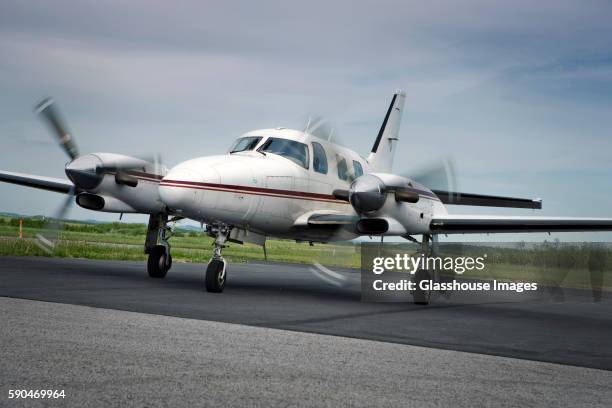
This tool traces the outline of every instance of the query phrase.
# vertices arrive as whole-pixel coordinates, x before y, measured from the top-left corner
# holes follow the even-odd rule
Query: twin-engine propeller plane
[[[149,220],[144,249],[148,257],[148,275],[153,278],[163,278],[172,265],[168,226],[171,221],[187,218],[206,224],[207,233],[215,238],[212,258],[206,270],[205,287],[208,292],[222,292],[226,283],[227,263],[221,255],[226,241],[264,245],[267,237],[288,238],[312,243],[354,239],[360,236],[396,236],[414,240],[413,235],[421,235],[424,250],[430,250],[438,234],[576,231],[612,231],[612,218],[570,218],[458,215],[448,215],[446,204],[458,205],[541,209],[542,202],[538,200],[463,193],[447,190],[431,189],[414,178],[392,174],[392,165],[397,145],[405,94],[399,91],[394,94],[370,153],[367,159],[349,149],[315,135],[307,128],[303,131],[280,128],[256,130],[240,136],[226,154],[195,158],[181,163],[169,170],[155,161],[109,153],[80,154],[72,137],[51,100],[45,100],[37,106],[37,111],[51,129],[70,158],[64,170],[69,180],[0,171],[0,181],[68,194],[67,205],[75,200],[79,206],[93,211],[149,214]],[[51,249],[54,243],[42,236],[41,241]]]

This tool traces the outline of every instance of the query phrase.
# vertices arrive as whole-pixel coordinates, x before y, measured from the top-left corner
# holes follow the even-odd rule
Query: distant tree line
[[[64,231],[87,233],[112,234],[118,234],[132,236],[144,236],[148,227],[144,224],[132,224],[117,222],[106,223],[62,222]],[[23,228],[34,228],[41,229],[48,225],[51,220],[38,217],[23,217]],[[204,233],[179,228],[175,230],[174,235],[184,237],[195,237],[200,236]],[[15,227],[19,227],[19,218],[0,217],[0,225]]]

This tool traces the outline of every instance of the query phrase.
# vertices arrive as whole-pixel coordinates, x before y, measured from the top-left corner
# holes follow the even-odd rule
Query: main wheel
[[[160,279],[165,277],[169,268],[169,264],[165,249],[163,246],[157,246],[153,248],[149,254],[147,265],[148,275],[153,278],[160,278]]]
[[[416,284],[416,288],[413,292],[413,301],[415,304],[426,305],[430,304],[431,290],[424,290],[420,288],[420,282],[425,281],[430,279],[430,275],[428,271],[423,269],[419,269],[415,274],[413,280]]]
[[[216,293],[220,293],[223,291],[226,281],[226,262],[223,260],[211,260],[207,267],[205,279],[205,285],[206,291]]]

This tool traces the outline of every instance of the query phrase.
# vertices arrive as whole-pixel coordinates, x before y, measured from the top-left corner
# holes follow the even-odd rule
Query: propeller
[[[357,212],[363,214],[372,213],[379,210],[385,204],[388,194],[393,194],[396,201],[401,202],[414,203],[418,202],[420,197],[418,190],[425,188],[447,191],[452,198],[457,189],[457,185],[453,161],[445,159],[426,166],[419,171],[411,172],[411,177],[394,175],[380,176],[372,174],[367,174],[357,178],[352,182],[349,189],[338,189],[333,192],[334,197],[340,200],[350,202]]]
[[[35,111],[47,126],[60,144],[60,146],[70,158],[72,163],[79,158],[79,151],[73,137],[66,124],[55,105],[53,98],[45,98],[35,106]],[[70,190],[61,206],[56,211],[51,219],[46,225],[44,231],[36,235],[37,240],[36,244],[47,253],[51,253],[55,248],[61,232],[63,225],[61,221],[65,218],[73,204],[78,185],[75,182],[75,186]]]
[[[66,166],[66,174],[77,187],[83,189],[91,189],[96,187],[102,180],[104,174],[110,172],[118,173],[125,171],[141,169],[146,167],[153,163],[158,168],[159,156],[143,157],[143,158],[124,156],[105,157],[104,160],[95,155],[89,154],[81,156],[74,139],[54,100],[50,98],[46,98],[36,105],[35,111],[48,127],[59,142],[60,146],[72,160]],[[133,180],[123,173],[117,179],[119,184],[133,185]]]
[[[357,219],[371,215],[382,208],[392,194],[394,201],[414,204],[420,200],[419,190],[441,190],[449,193],[449,197],[454,197],[457,187],[455,167],[453,162],[449,157],[433,161],[410,172],[402,172],[398,175],[389,174],[380,176],[369,174],[362,175],[358,177],[354,174],[353,165],[342,153],[343,149],[335,147],[344,145],[328,121],[324,117],[316,116],[309,119],[303,131],[317,137],[334,143],[334,147],[326,146],[329,163],[328,174],[335,175],[338,171],[340,166],[344,167],[341,159],[345,158],[346,170],[341,169],[347,174],[347,180],[350,184],[349,189],[337,189],[333,191],[333,196],[337,199],[350,203],[355,211],[360,215]],[[342,286],[349,283],[341,279],[342,275],[333,270],[339,263],[338,259],[355,256],[350,249],[355,247],[350,245],[340,247],[342,253],[338,253],[325,245],[317,246],[313,256],[314,261],[311,272],[325,282],[338,286]],[[329,241],[345,240],[347,230],[352,231],[355,225],[338,225],[329,237]]]
[[[52,98],[46,98],[36,105],[35,111],[43,120],[58,140],[62,148],[70,158],[72,160],[76,159],[79,155],[79,151],[73,138],[64,121],[58,111]]]
[[[334,129],[330,121],[323,116],[319,115],[315,115],[313,116],[309,116],[307,123],[305,127],[304,132],[325,140],[332,141],[332,137],[334,136]]]
[[[71,159],[65,167],[65,173],[75,186],[67,195],[65,200],[45,227],[44,231],[37,235],[37,245],[47,252],[52,252],[60,235],[63,224],[61,220],[65,219],[74,202],[75,195],[84,191],[92,190],[98,187],[107,173],[115,173],[115,180],[117,184],[135,187],[139,180],[127,172],[131,170],[139,170],[152,169],[157,174],[162,173],[159,155],[149,158],[139,158],[120,155],[112,155],[80,154],[74,138],[61,114],[53,98],[46,98],[36,105],[35,110],[69,158]]]
[[[432,190],[440,190],[448,192],[452,200],[458,191],[458,185],[454,161],[451,157],[447,157],[429,163],[416,171],[404,174],[404,177],[409,178],[426,187]]]
[[[313,243],[312,256],[312,266],[310,270],[314,277],[318,278],[327,284],[335,286],[347,286],[355,283],[343,274],[334,270],[343,265],[345,260],[351,259],[358,255],[356,246],[352,245],[331,246]],[[348,159],[341,148],[344,144],[329,120],[322,116],[309,116],[303,131],[325,141],[334,143],[325,147],[327,159],[327,174],[336,177],[340,170],[348,183],[352,183],[356,178],[353,169],[353,165]],[[334,227],[332,232],[328,229],[324,235],[326,240],[339,242],[353,236],[343,228],[346,226],[340,223]],[[348,192],[345,200],[348,201]]]
[[[348,190],[342,189],[335,190],[333,194],[335,198],[348,202],[362,218],[355,224],[356,230],[360,231],[359,223],[368,220],[368,215],[377,212],[387,201],[390,193],[397,202],[416,203],[421,199],[418,191],[426,187],[434,189],[444,189],[449,192],[456,191],[456,180],[453,162],[449,159],[444,159],[432,163],[410,173],[411,176],[392,175],[378,176],[371,174],[366,174],[355,179],[351,184]],[[324,244],[318,250],[315,257],[316,261],[310,271],[322,280],[337,286],[346,285],[350,283],[334,278],[336,275],[343,276],[334,270],[340,258],[350,259],[354,255],[350,252],[354,245],[340,246],[342,253],[337,253],[334,249],[330,259],[329,251]],[[333,233],[331,240],[343,239],[344,228],[340,227]],[[323,268],[319,265],[323,263],[329,265]],[[379,242],[383,242],[382,235]]]
[[[69,212],[74,202],[75,190],[73,187],[68,193],[63,203],[56,211],[53,216],[45,226],[44,231],[36,235],[37,240],[36,243],[42,250],[50,254],[54,251],[64,225],[63,221]]]
[[[304,132],[335,144],[332,146],[346,146],[342,142],[335,130],[330,121],[324,117],[315,115],[316,116],[310,116],[304,129]],[[331,158],[331,162],[328,168],[328,174],[337,174],[339,170],[345,177],[348,182],[351,183],[355,180],[356,176],[353,168],[353,164],[349,162],[341,150],[328,147],[327,152],[328,158]]]

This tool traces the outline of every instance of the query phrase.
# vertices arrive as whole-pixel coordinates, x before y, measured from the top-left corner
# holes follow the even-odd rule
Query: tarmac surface
[[[222,295],[203,292],[204,265],[175,263],[164,280],[148,278],[144,262],[106,261],[29,257],[0,257],[0,296],[87,306],[152,314],[330,335],[555,363],[608,370],[612,370],[612,300],[607,292],[600,302],[594,303],[590,290],[565,290],[563,294],[552,296],[544,289],[534,294],[503,294],[468,296],[454,293],[450,298],[440,298],[427,307],[408,303],[368,303],[360,301],[359,274],[353,271],[344,271],[331,276],[309,266],[269,263],[231,264],[228,270],[228,283]]]
[[[561,407],[608,407],[612,397],[612,375],[611,371],[382,342],[225,323],[155,315],[73,305],[0,297],[0,355],[0,406],[15,407],[170,407],[220,406],[413,407]],[[38,389],[65,391],[62,399],[8,399],[9,390]]]

